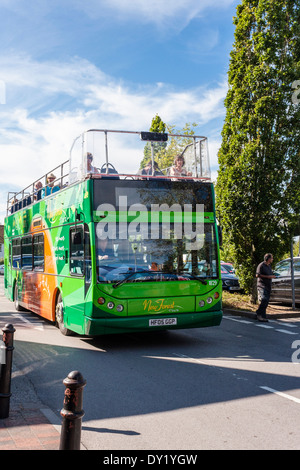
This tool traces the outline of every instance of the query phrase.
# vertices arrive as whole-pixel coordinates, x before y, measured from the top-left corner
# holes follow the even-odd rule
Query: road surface
[[[97,337],[91,338],[78,336],[64,337],[54,325],[29,312],[15,312],[13,304],[3,296],[3,276],[0,280],[0,320],[1,328],[7,323],[13,323],[16,329],[14,358],[15,374],[25,374],[36,394],[45,406],[50,408],[59,422],[65,388],[62,382],[71,370],[79,370],[87,381],[84,391],[83,406],[85,413],[82,424],[82,447],[89,450],[145,450],[260,449],[299,449],[300,375],[300,319],[278,320],[263,324],[244,317],[224,316],[220,327]]]

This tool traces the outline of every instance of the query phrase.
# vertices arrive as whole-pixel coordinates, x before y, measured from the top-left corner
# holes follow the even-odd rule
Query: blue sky
[[[5,216],[7,192],[21,189],[68,158],[70,148],[74,138],[86,129],[95,128],[134,130],[148,130],[154,115],[159,114],[163,121],[180,129],[186,122],[199,124],[195,132],[208,137],[213,180],[217,173],[217,153],[221,140],[221,132],[225,114],[224,104],[227,88],[227,74],[234,33],[233,19],[238,0],[105,0],[0,0],[0,147],[1,161],[0,184],[0,224]]]

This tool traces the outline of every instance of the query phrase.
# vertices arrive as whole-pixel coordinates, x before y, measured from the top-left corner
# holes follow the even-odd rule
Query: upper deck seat
[[[101,175],[102,173],[102,178],[119,179],[120,179],[120,177],[115,175],[118,175],[118,173],[114,166],[110,163],[106,164],[107,163],[103,164],[100,170]],[[107,173],[107,169],[108,167],[108,171]]]

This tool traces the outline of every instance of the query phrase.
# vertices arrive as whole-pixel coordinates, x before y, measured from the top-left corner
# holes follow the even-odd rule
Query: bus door
[[[19,238],[12,239],[11,263],[11,268],[10,273],[9,284],[11,291],[11,299],[14,300],[16,291],[16,289],[19,290],[20,283],[20,279],[19,273],[20,275],[21,257],[21,239]]]
[[[49,286],[47,283],[47,277],[43,272],[48,272],[49,268],[48,263],[45,267],[45,259],[52,259],[47,254],[46,248],[47,232],[34,233],[32,239],[32,269],[31,274],[28,270],[27,275],[28,281],[26,285],[27,289],[30,290],[29,298],[31,310],[51,320],[51,314],[49,314],[50,306],[50,291]]]
[[[19,273],[22,279],[22,293],[19,299],[25,304],[27,308],[34,310],[32,304],[33,300],[38,297],[35,291],[34,286],[33,258],[33,254],[32,235],[26,235],[21,238],[21,258],[20,269]]]
[[[88,226],[86,225],[78,225],[70,227],[69,238],[69,262],[70,276],[64,280],[63,298],[64,308],[66,319],[67,327],[79,333],[83,332],[85,308],[85,297],[91,282],[91,265],[90,240]]]
[[[13,283],[12,268],[12,242],[11,240],[7,240],[8,244],[8,255],[5,259],[5,288],[10,299],[13,299],[13,292],[12,287]]]

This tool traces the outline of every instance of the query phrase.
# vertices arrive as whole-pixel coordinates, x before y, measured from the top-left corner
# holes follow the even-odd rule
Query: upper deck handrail
[[[94,174],[85,174],[81,177],[77,177],[76,183],[86,178],[100,179],[108,174],[108,141],[107,137],[108,133],[131,134],[141,135],[142,131],[128,131],[105,129],[88,129],[75,138],[70,149],[70,158],[59,165],[39,178],[19,192],[9,192],[7,200],[7,215],[16,211],[24,208],[36,202],[43,197],[48,197],[47,190],[48,185],[47,178],[50,174],[58,171],[59,173],[54,182],[55,188],[62,189],[76,181],[70,181],[72,169],[71,166],[72,152],[76,143],[80,137],[84,140],[86,134],[94,132],[104,133],[105,139],[105,151],[106,161],[104,165],[107,168],[105,172]],[[184,180],[188,178],[190,180],[210,181],[210,177],[203,176],[201,156],[200,157],[200,177],[197,172],[196,149],[196,144],[204,141],[208,142],[206,136],[196,135],[176,134],[168,133],[168,138],[188,138],[193,141],[186,146],[182,152],[183,155],[188,148],[194,145],[195,162],[196,174],[189,176],[176,176],[176,180]],[[173,180],[174,176],[167,174],[168,167],[160,171],[166,174],[160,175],[146,175],[138,174],[118,173],[118,178],[125,179],[129,178],[142,180],[151,178],[169,180]],[[36,184],[43,181],[41,190],[36,189]],[[43,196],[39,196],[39,192],[43,192]],[[64,168],[69,164],[68,171]],[[82,152],[84,146],[82,144]],[[201,152],[201,146],[199,151]],[[152,159],[153,161],[153,152]]]
[[[7,214],[15,212],[30,205],[40,199],[38,192],[44,190],[48,187],[47,178],[49,175],[59,170],[60,174],[54,181],[54,186],[59,187],[59,189],[65,187],[69,184],[65,179],[69,176],[69,172],[65,173],[65,167],[69,162],[69,160],[64,161],[64,162],[45,174],[40,178],[36,180],[25,188],[18,192],[8,192],[7,205]],[[44,185],[42,182],[42,186],[39,190],[34,186],[39,182],[41,182],[44,181]],[[47,197],[46,193],[43,197]]]

